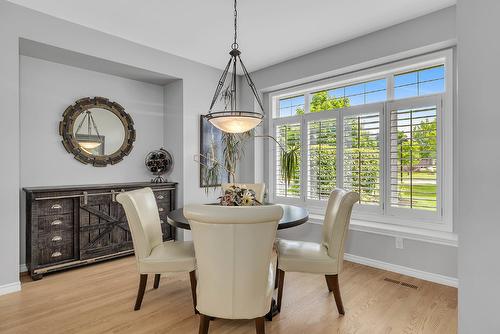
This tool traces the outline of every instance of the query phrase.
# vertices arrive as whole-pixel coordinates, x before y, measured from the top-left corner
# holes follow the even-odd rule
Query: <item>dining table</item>
[[[275,204],[283,207],[283,215],[278,225],[278,230],[286,229],[294,227],[303,224],[308,221],[309,217],[309,213],[307,209],[303,207],[293,205],[283,204]],[[188,220],[184,216],[183,212],[183,208],[178,208],[178,209],[171,211],[167,214],[169,224],[175,227],[182,228],[180,229],[190,230],[190,226]],[[266,203],[262,205],[272,205],[272,203]],[[211,203],[208,205],[219,205],[217,204]]]
[[[286,204],[275,204],[283,207],[283,215],[278,225],[277,229],[280,230],[296,227],[307,222],[309,218],[309,213],[306,208],[298,206]],[[167,222],[171,225],[175,227],[187,230],[190,230],[190,225],[183,213],[183,208],[179,208],[172,211],[167,214]],[[273,298],[270,311],[266,316],[266,320],[272,321],[273,317],[280,313]],[[274,203],[266,203],[262,205],[271,205]],[[215,203],[210,203],[210,205],[219,205]]]

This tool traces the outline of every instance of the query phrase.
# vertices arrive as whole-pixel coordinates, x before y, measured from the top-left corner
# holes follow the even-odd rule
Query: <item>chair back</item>
[[[254,191],[256,195],[256,198],[258,202],[262,203],[264,202],[265,188],[265,184],[263,183],[224,183],[221,185],[223,193],[231,186],[236,186],[241,188],[250,189]]]
[[[159,245],[163,242],[162,237],[161,224],[157,204],[153,192],[150,187],[121,193],[116,196],[117,201],[123,206],[128,222],[133,241],[135,255],[138,260],[149,256],[153,248]]]
[[[342,268],[344,252],[344,244],[347,236],[353,205],[359,201],[359,194],[358,193],[337,188],[332,191],[329,198],[326,210],[323,228],[322,244],[327,248],[329,256],[337,260],[338,272],[340,272]]]
[[[200,313],[215,317],[229,319],[251,319],[261,317],[269,311],[273,292],[275,269],[272,263],[273,253],[273,245],[278,224],[283,214],[283,210],[280,206],[274,205],[243,207],[228,207],[209,205],[189,205],[184,208],[184,215],[190,223],[196,256],[198,277],[197,286],[197,308]]]

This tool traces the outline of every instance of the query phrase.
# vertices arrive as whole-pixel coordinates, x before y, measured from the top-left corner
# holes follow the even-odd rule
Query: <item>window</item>
[[[390,206],[394,208],[403,208],[436,212],[438,208],[438,146],[437,121],[440,104],[436,99],[414,100],[408,103],[389,104],[390,120],[390,156],[389,160],[390,200]]]
[[[328,200],[332,188],[336,188],[337,172],[337,167],[336,160],[337,150],[336,119],[330,119],[328,120],[308,121],[308,170],[307,198],[317,200]]]
[[[276,159],[277,163],[276,168],[276,174],[280,177],[276,178],[276,187],[275,191],[277,196],[292,198],[300,198],[300,168],[296,172],[289,184],[284,181],[281,176],[282,175],[280,163],[281,159],[281,149],[276,149]],[[300,124],[295,124],[291,124],[277,125],[275,137],[284,149],[294,149],[298,151],[299,163],[300,165],[301,137],[301,129]]]
[[[344,174],[343,187],[346,189],[355,191],[360,194],[360,204],[376,205],[380,205],[380,159],[381,159],[379,143],[380,117],[378,113],[369,113],[367,114],[345,116],[343,130],[344,135],[343,146],[343,176]]]
[[[445,89],[451,77],[447,70],[451,60],[451,52],[442,52],[435,55],[427,55],[420,58],[382,66],[378,73],[376,68],[370,70],[370,75],[354,73],[334,81],[324,81],[310,84],[303,88],[296,89],[287,95],[271,94],[274,111],[270,124],[278,140],[284,148],[296,148],[300,159],[300,167],[288,185],[281,178],[280,162],[281,150],[275,149],[272,158],[274,171],[270,173],[274,186],[270,190],[271,201],[302,202],[314,213],[322,213],[332,189],[339,187],[356,191],[360,194],[360,200],[353,212],[353,217],[447,231],[451,230],[451,215],[452,149],[451,145],[452,119],[450,104],[446,102],[453,95]]]
[[[371,81],[317,92],[312,95],[310,111],[313,112],[336,109],[365,104],[383,101],[387,99],[386,79],[380,79]]]
[[[280,100],[279,113],[279,117],[286,117],[295,115],[299,115],[304,113],[304,96],[295,96],[297,97],[293,97]]]
[[[395,99],[398,99],[417,96],[421,96],[430,94],[441,93],[444,91],[444,65],[442,65],[396,75],[394,77],[394,95]]]

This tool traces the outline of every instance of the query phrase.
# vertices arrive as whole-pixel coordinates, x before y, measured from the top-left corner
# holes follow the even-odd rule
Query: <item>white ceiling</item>
[[[319,0],[312,1],[295,0],[238,0],[239,22],[239,43],[243,59],[249,71],[253,71],[277,63],[384,28],[455,4],[456,0]],[[233,4],[231,0],[53,0],[9,0],[14,3],[69,21],[218,68],[223,68],[228,60],[228,52],[232,40]]]

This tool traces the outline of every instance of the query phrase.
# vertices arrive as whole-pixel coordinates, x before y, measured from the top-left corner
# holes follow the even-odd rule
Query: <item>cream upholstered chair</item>
[[[270,310],[273,291],[277,256],[273,249],[273,245],[278,224],[283,214],[283,209],[279,206],[274,205],[243,207],[228,207],[208,205],[192,205],[184,207],[184,215],[190,223],[196,256],[198,277],[197,286],[197,309],[200,314],[200,333],[208,333],[209,321],[210,317],[229,319],[255,319],[257,333],[264,333],[264,317]]]
[[[278,240],[278,273],[279,277],[278,288],[278,297],[277,306],[279,311],[281,308],[285,272],[298,272],[320,274],[325,275],[326,280],[329,291],[333,291],[339,314],[345,314],[338,283],[338,275],[341,271],[343,266],[344,244],[347,235],[352,209],[354,204],[359,201],[359,194],[355,192],[351,192],[341,189],[334,189],[330,195],[327,206],[324,220],[322,242],[318,243],[286,240],[282,239]]]
[[[241,188],[251,189],[251,190],[255,191],[257,201],[261,203],[265,202],[264,201],[265,189],[265,184],[263,183],[223,183],[222,186],[222,190],[223,192],[231,186],[234,185]]]
[[[171,272],[189,272],[190,276],[194,307],[196,307],[196,297],[195,293],[196,283],[194,250],[192,242],[187,242],[169,241],[163,242],[160,219],[158,209],[153,192],[150,187],[137,190],[121,193],[116,196],[117,200],[124,208],[127,218],[132,236],[137,265],[140,276],[140,280],[137,298],[134,309],[139,310],[141,306],[147,282],[148,274],[155,274],[154,289],[158,288],[161,274]]]

